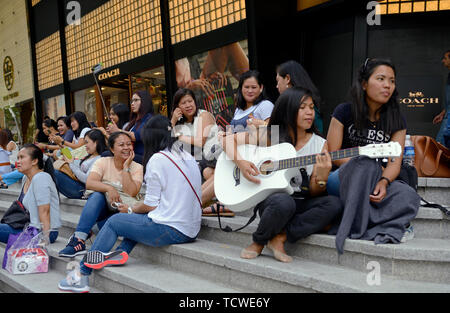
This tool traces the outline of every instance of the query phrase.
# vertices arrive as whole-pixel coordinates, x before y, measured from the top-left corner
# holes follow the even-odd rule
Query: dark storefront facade
[[[442,55],[450,46],[450,0],[408,1],[380,1],[380,23],[369,26],[367,1],[339,0],[293,0],[277,1],[255,0],[87,0],[83,1],[27,0],[30,22],[36,102],[38,126],[45,114],[53,118],[78,110],[86,113],[90,121],[102,126],[106,120],[91,68],[101,61],[104,69],[97,75],[108,110],[111,104],[119,102],[128,103],[134,90],[145,89],[152,94],[155,112],[170,116],[172,96],[178,87],[189,87],[195,89],[201,107],[215,113],[217,124],[225,125],[232,115],[234,108],[234,96],[240,74],[250,68],[261,71],[268,95],[274,102],[278,96],[275,78],[275,66],[291,58],[303,64],[320,90],[324,102],[321,108],[326,133],[333,109],[346,99],[357,68],[368,57],[389,57],[397,67],[397,83],[400,93],[403,112],[407,118],[409,133],[435,136],[440,126],[432,124],[432,118],[444,108],[444,88],[447,71],[441,64]],[[73,2],[79,3],[80,19],[77,25],[75,7],[69,5]]]

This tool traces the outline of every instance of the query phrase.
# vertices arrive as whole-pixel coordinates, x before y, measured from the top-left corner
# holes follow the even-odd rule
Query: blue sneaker
[[[59,256],[62,257],[74,257],[78,255],[82,255],[87,254],[85,241],[82,240],[77,238],[73,235],[70,239],[68,244],[67,245],[63,250],[59,251]]]
[[[60,281],[58,285],[58,288],[63,291],[68,291],[78,293],[86,293],[90,292],[89,281],[89,276],[81,275],[79,271],[75,270],[69,272],[66,278]]]

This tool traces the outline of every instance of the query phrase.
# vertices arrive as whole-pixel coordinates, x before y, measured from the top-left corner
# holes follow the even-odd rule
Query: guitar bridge
[[[235,182],[235,186],[241,185],[240,184],[240,171],[239,167],[235,166],[233,173],[233,175]]]

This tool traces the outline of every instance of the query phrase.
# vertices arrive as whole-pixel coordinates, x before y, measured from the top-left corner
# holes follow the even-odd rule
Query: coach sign
[[[417,76],[413,77],[402,77],[398,78],[398,87],[400,98],[399,100],[401,109],[407,121],[408,133],[413,134],[420,134],[434,136],[437,131],[436,127],[432,123],[434,116],[439,113],[442,109],[443,92],[442,87],[442,77],[438,76]]]

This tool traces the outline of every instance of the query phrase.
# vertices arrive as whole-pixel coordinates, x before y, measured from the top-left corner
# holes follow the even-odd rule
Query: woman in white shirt
[[[241,132],[246,130],[247,126],[255,126],[255,127],[267,125],[273,109],[274,105],[271,101],[267,100],[265,94],[264,87],[261,80],[259,71],[251,70],[242,74],[240,78],[236,99],[236,108],[234,116],[230,123],[232,127],[232,132]]]
[[[342,205],[337,197],[326,194],[326,185],[331,166],[331,158],[327,151],[327,144],[326,140],[317,135],[317,130],[313,123],[315,114],[314,109],[315,104],[313,100],[311,91],[298,87],[292,87],[281,94],[277,101],[268,126],[270,131],[272,126],[278,126],[279,134],[279,142],[286,142],[292,144],[297,152],[297,156],[316,155],[316,164],[307,167],[304,174],[294,177],[291,181],[294,191],[293,196],[286,193],[273,193],[255,207],[260,216],[259,224],[252,236],[253,243],[241,251],[241,258],[252,259],[258,257],[266,246],[272,251],[275,258],[282,262],[291,262],[292,258],[284,251],[284,245],[286,241],[293,243],[300,239],[324,230],[342,211]],[[227,155],[232,158],[246,179],[256,184],[261,183],[258,169],[255,164],[242,158],[237,151],[238,144],[248,144],[252,139],[249,133],[240,133],[224,137],[223,142]],[[257,136],[261,145],[263,136]],[[301,186],[308,190],[307,193],[302,192]],[[276,134],[271,133],[270,138]],[[274,132],[278,129],[274,128]]]
[[[97,236],[92,248],[81,262],[80,272],[81,276],[77,280],[65,279],[58,284],[61,290],[77,292],[89,292],[89,276],[93,269],[100,269],[107,265],[120,265],[126,262],[131,251],[138,242],[149,246],[158,247],[173,244],[180,244],[194,241],[200,231],[201,221],[201,177],[196,161],[189,153],[185,152],[172,135],[169,118],[158,115],[151,118],[145,125],[143,131],[143,136],[145,151],[144,155],[146,194],[144,202],[130,207],[123,205],[119,206],[120,213],[110,217]],[[119,235],[125,238],[114,252],[109,252],[115,244]]]
[[[8,140],[8,135],[6,131],[4,130],[0,130],[0,175],[6,174],[11,172],[12,170],[10,160],[10,156],[11,152],[7,150]]]
[[[218,127],[213,116],[210,112],[199,109],[195,95],[191,89],[182,88],[177,91],[174,96],[173,103],[174,108],[171,120],[171,124],[178,139],[184,146],[184,150],[190,152],[194,156],[198,163],[202,174],[205,181],[202,185],[202,204],[207,205],[214,198],[214,171],[217,160],[216,159],[222,150],[218,138]],[[218,208],[221,216],[233,217],[234,213],[219,203],[215,203],[203,210],[204,216],[215,216]]]

